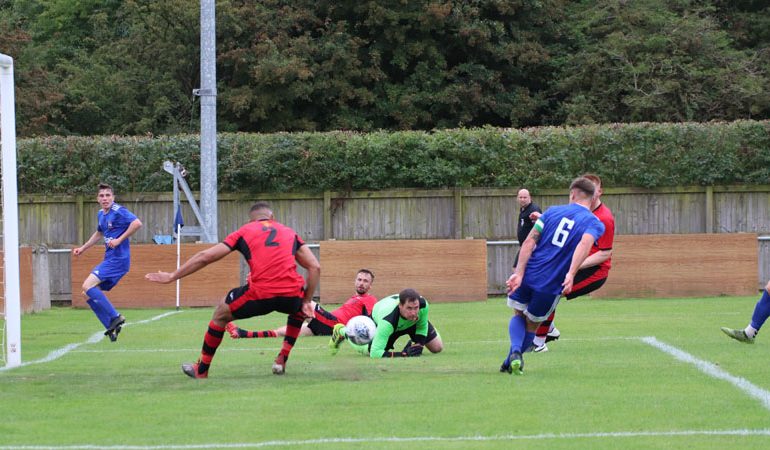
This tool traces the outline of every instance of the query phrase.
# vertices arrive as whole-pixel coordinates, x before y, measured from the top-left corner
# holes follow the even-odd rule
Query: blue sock
[[[113,318],[119,315],[102,291],[98,287],[94,287],[85,292],[89,298],[87,302],[105,328],[108,328]]]
[[[762,326],[770,314],[770,294],[765,290],[763,290],[763,295],[757,303],[752,316],[751,325],[754,329],[759,330]]]
[[[108,328],[111,320],[105,315],[102,307],[101,306],[101,301],[97,299],[88,298],[87,303],[92,310],[96,315],[105,328]]]
[[[522,347],[525,351],[529,350],[533,343],[536,334],[533,332],[526,332],[525,336],[523,340]]]
[[[510,353],[512,353],[516,351],[521,352],[522,346],[526,332],[526,322],[524,317],[520,315],[514,315],[509,322],[509,335],[511,344]]]

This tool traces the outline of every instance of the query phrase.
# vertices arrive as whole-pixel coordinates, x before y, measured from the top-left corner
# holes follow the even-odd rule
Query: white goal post
[[[2,297],[4,309],[4,351],[6,367],[21,366],[21,306],[20,291],[17,178],[15,108],[13,66],[13,58],[0,52],[0,143],[2,154],[2,236],[3,270]]]

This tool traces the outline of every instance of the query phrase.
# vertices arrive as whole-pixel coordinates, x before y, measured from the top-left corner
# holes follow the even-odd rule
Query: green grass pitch
[[[497,371],[508,347],[507,326],[511,314],[502,297],[474,303],[432,304],[430,318],[444,338],[445,352],[411,359],[375,360],[360,356],[345,344],[337,356],[329,356],[326,337],[300,337],[282,377],[271,374],[271,364],[281,344],[281,339],[225,339],[217,352],[208,380],[191,380],[180,371],[180,363],[196,360],[212,309],[152,310],[123,310],[128,322],[116,344],[101,336],[99,323],[90,311],[61,308],[22,317],[22,367],[0,371],[0,448],[90,448],[181,449],[217,448],[412,449],[487,449],[500,448],[557,449],[770,448],[770,337],[760,333],[754,346],[732,341],[720,332],[719,326],[744,327],[749,319],[757,298],[577,300],[560,304],[556,322],[563,335],[545,354],[525,354],[525,376],[513,376]],[[239,322],[240,326],[265,330],[285,323],[285,316],[276,313]]]

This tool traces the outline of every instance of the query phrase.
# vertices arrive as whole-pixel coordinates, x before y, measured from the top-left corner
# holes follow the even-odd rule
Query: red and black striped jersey
[[[248,223],[226,237],[223,243],[233,250],[239,251],[244,257],[250,269],[249,280],[249,290],[255,292],[258,298],[269,298],[279,296],[302,296],[305,280],[296,270],[297,265],[295,258],[296,251],[305,243],[294,230],[275,221],[267,220],[262,220]]]
[[[610,209],[602,203],[593,212],[596,217],[604,224],[605,231],[594,244],[591,249],[589,254],[593,254],[601,250],[611,250],[614,242],[615,224],[614,217]],[[600,264],[601,270],[608,272],[611,267],[611,257]]]

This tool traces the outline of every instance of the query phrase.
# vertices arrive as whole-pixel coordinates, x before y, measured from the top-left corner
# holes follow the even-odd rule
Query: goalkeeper
[[[420,356],[425,346],[433,353],[440,353],[443,349],[443,343],[437,331],[428,320],[429,305],[426,299],[418,294],[414,289],[404,289],[400,293],[383,298],[375,304],[372,313],[372,318],[377,326],[374,338],[369,345],[369,354],[371,358],[412,357]],[[334,329],[330,343],[331,347],[337,348],[345,339],[345,330],[343,324],[337,324]],[[403,335],[409,335],[410,339],[402,351],[392,351],[396,342]]]

